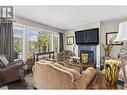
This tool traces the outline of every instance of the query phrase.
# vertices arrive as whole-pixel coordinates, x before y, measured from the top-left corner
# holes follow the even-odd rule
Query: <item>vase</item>
[[[119,69],[118,71],[118,66],[116,62],[114,61],[107,60],[109,61],[107,61],[106,59],[105,64],[105,76],[107,83],[114,85],[117,83],[117,79],[118,73]]]

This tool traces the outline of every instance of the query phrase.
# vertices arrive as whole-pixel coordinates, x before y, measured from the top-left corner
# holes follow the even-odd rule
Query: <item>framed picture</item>
[[[123,45],[123,43],[121,42],[114,42],[115,39],[118,33],[119,32],[108,32],[110,33],[106,33],[106,44],[112,43],[110,44],[115,45]]]
[[[74,36],[71,36],[67,37],[67,45],[73,45],[74,41]]]

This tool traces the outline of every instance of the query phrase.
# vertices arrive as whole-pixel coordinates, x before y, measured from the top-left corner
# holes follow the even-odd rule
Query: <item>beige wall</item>
[[[15,19],[16,23],[24,25],[26,25],[38,28],[50,31],[57,32],[63,32],[63,30],[59,29],[46,25],[35,22],[21,17],[16,16]]]
[[[118,32],[118,28],[120,23],[126,21],[127,21],[127,18],[123,18],[121,19],[113,20],[105,21],[101,22],[101,29],[100,27],[101,35],[101,43],[105,44],[106,42],[106,33],[111,32]],[[119,53],[121,46],[122,45],[116,45],[114,46],[113,47],[111,53],[111,57],[112,57],[116,58]],[[103,48],[101,46],[101,56],[105,55],[104,54]]]

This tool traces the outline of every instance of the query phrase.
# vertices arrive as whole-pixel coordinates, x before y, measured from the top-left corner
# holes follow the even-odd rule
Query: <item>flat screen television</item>
[[[99,44],[99,28],[96,28],[87,30],[76,31],[75,34],[76,44],[87,45],[92,44],[96,45]]]

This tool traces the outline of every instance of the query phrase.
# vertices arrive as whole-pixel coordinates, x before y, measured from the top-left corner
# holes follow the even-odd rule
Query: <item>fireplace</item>
[[[78,55],[80,58],[80,63],[81,63],[89,65],[96,65],[97,61],[96,57],[97,59],[97,52],[96,54],[97,46],[91,45],[92,46],[88,46],[84,45],[86,46],[80,45],[78,47]]]
[[[95,64],[94,55],[94,51],[84,50],[80,50],[80,62],[84,64],[87,64],[91,65]]]

